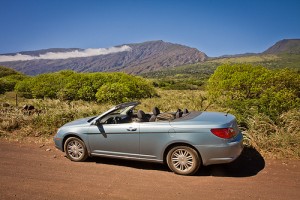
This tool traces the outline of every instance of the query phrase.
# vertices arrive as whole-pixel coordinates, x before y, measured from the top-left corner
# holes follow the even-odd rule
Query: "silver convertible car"
[[[147,114],[141,110],[135,111],[134,109],[140,102],[131,102],[118,105],[98,116],[75,120],[62,126],[54,137],[54,141],[57,148],[66,153],[66,156],[73,161],[84,161],[87,157],[100,156],[166,163],[173,172],[183,175],[191,175],[197,172],[202,165],[208,165],[233,162],[241,153],[243,148],[242,142],[243,138],[242,134],[237,125],[236,118],[232,115],[227,113],[190,111],[186,109],[177,111],[172,113],[161,113],[156,106],[151,114]]]

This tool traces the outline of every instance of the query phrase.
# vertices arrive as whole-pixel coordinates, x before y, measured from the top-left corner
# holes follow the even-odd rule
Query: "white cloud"
[[[45,54],[41,54],[38,56],[34,56],[19,54],[19,53],[15,55],[0,55],[0,62],[15,61],[23,61],[41,59],[65,59],[70,58],[87,57],[100,55],[104,55],[108,54],[121,52],[126,51],[130,51],[131,49],[132,48],[126,45],[122,45],[124,46],[116,47],[105,48],[91,49],[91,48],[80,51],[77,50],[68,52],[49,52]]]

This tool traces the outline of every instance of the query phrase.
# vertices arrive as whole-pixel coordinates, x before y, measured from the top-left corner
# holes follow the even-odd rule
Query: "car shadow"
[[[257,150],[253,148],[248,147],[244,147],[242,154],[234,162],[226,164],[213,165],[207,166],[202,166],[200,170],[194,176],[205,176],[226,177],[247,177],[254,176],[264,169],[265,165],[265,160]],[[118,159],[112,158],[96,157],[92,157],[87,160],[87,162],[94,162],[97,164],[101,164],[121,166],[146,170],[168,171],[170,172],[169,168],[166,165],[158,163],[154,163],[138,161]]]
[[[128,160],[115,158],[99,157],[91,157],[87,159],[87,162],[94,162],[97,164],[102,164],[111,165],[122,166],[139,169],[148,170],[168,171],[170,171],[166,165],[160,163],[144,162],[145,161]]]
[[[224,164],[205,166],[201,168],[196,175],[201,176],[206,176],[227,177],[247,177],[254,176],[264,169],[265,165],[265,161],[261,154],[255,149],[250,147],[244,147],[243,151],[239,157],[233,162],[226,164]]]

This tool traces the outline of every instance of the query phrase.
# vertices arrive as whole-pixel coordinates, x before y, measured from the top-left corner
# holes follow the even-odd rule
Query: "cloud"
[[[116,47],[105,48],[91,49],[91,48],[80,51],[77,50],[68,52],[49,52],[45,54],[41,54],[38,56],[34,56],[21,54],[19,53],[15,55],[0,55],[0,62],[15,61],[23,61],[41,59],[65,59],[72,58],[87,57],[100,55],[104,55],[114,53],[122,52],[131,50],[131,47],[130,47],[126,45],[122,45],[124,46]]]

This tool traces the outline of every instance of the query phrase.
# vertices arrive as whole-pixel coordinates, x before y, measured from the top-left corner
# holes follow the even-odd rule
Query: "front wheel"
[[[71,160],[76,162],[85,161],[88,156],[87,150],[83,141],[75,137],[71,137],[67,139],[64,145],[64,149],[66,153],[66,156]]]
[[[201,164],[201,161],[198,154],[193,148],[186,146],[178,146],[174,147],[168,152],[167,157],[167,162],[168,166],[174,173],[182,175],[191,175],[195,174],[198,170]]]

